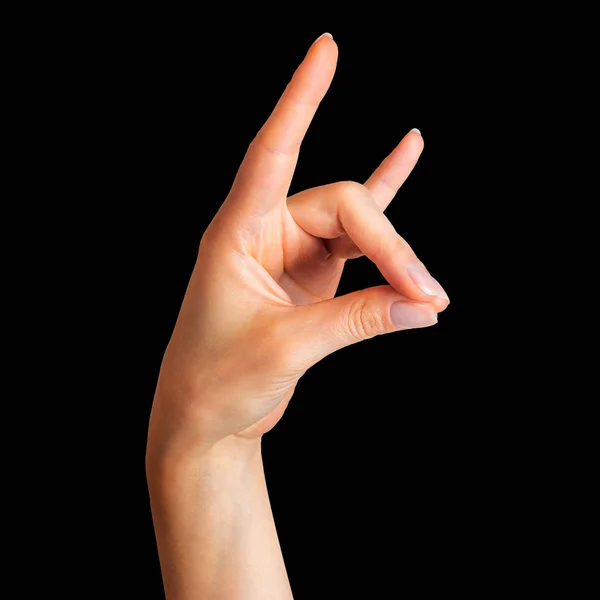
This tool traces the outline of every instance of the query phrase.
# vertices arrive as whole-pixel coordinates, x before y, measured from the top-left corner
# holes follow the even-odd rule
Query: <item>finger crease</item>
[[[288,157],[296,157],[298,154],[298,149],[291,150],[282,150],[265,144],[261,142],[260,143],[256,142],[255,147],[262,149],[271,154]]]

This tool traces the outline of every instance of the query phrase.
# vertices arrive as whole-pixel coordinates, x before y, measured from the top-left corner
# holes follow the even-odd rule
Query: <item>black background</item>
[[[339,180],[363,181],[411,128],[420,128],[425,141],[424,155],[386,213],[448,293],[452,302],[435,327],[383,336],[345,349],[325,359],[303,377],[283,419],[262,441],[269,491],[287,568],[296,598],[340,598],[354,592],[365,598],[397,595],[416,586],[423,593],[439,584],[470,590],[491,565],[481,548],[500,537],[509,517],[497,481],[505,444],[494,445],[505,406],[486,397],[490,387],[503,385],[500,374],[488,375],[487,343],[494,326],[476,320],[486,293],[480,272],[480,237],[473,234],[473,215],[480,215],[478,174],[465,165],[477,128],[464,117],[479,99],[472,83],[479,69],[463,60],[461,39],[449,40],[409,20],[389,22],[379,12],[376,19],[356,18],[352,24],[311,15],[305,26],[293,18],[273,24],[253,14],[251,20],[188,22],[186,15],[143,15],[112,22],[80,64],[78,92],[72,103],[83,109],[81,137],[96,144],[91,160],[82,160],[89,220],[101,229],[98,267],[92,278],[102,314],[89,336],[108,341],[100,364],[108,392],[92,407],[92,418],[103,429],[88,499],[99,505],[86,520],[86,543],[104,549],[93,577],[129,597],[163,597],[145,480],[144,458],[147,424],[159,366],[193,267],[200,238],[226,195],[249,142],[266,118],[310,45],[323,31],[330,31],[341,49],[336,78],[305,139],[291,192]],[[384,283],[376,268],[364,258],[348,262],[339,293]],[[461,83],[471,81],[468,94]]]
[[[76,598],[164,598],[143,469],[147,427],[160,361],[173,327],[202,234],[225,196],[248,144],[263,123],[310,43],[324,31],[332,32],[340,48],[339,72],[306,138],[291,191],[343,179],[363,181],[411,127],[420,128],[425,140],[425,154],[387,213],[453,300],[436,327],[380,337],[340,351],[306,373],[281,423],[263,439],[268,484],[282,546],[296,598],[427,596],[450,592],[482,598],[555,584],[562,576],[570,586],[578,579],[565,570],[563,556],[581,545],[559,534],[590,530],[581,504],[592,494],[577,491],[590,478],[583,459],[594,455],[585,407],[594,405],[583,375],[594,372],[594,356],[575,336],[589,337],[587,296],[567,305],[568,283],[590,280],[572,277],[577,257],[564,235],[581,236],[581,211],[571,210],[578,196],[589,204],[589,192],[577,192],[585,151],[572,137],[576,132],[591,140],[579,85],[585,13],[571,29],[565,11],[527,14],[522,7],[375,3],[338,7],[280,4],[259,8],[255,5],[100,7],[23,6],[21,19],[7,17],[6,98],[5,122],[17,134],[7,140],[6,173],[17,185],[5,202],[6,270],[18,270],[18,284],[4,292],[25,314],[5,310],[5,324],[17,329],[20,345],[4,342],[23,372],[6,365],[6,468],[16,467],[19,477],[8,482],[4,496],[26,512],[23,519],[6,510],[6,530],[16,528],[19,545],[6,544],[25,573],[9,568],[6,576],[25,590],[36,584]],[[340,293],[382,282],[367,260],[349,262]],[[562,195],[557,184],[570,158],[578,165]],[[565,110],[564,93],[573,97],[574,110]],[[25,412],[21,420],[8,416],[14,407]],[[572,343],[558,339],[566,331],[573,332]],[[562,34],[578,31],[576,42]]]

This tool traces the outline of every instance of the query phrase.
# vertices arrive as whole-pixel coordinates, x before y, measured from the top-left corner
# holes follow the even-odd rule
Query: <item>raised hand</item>
[[[414,167],[424,146],[419,131],[410,131],[364,185],[350,181],[335,183],[287,196],[304,135],[334,76],[338,47],[327,34],[313,44],[269,118],[250,145],[229,194],[202,239],[196,265],[161,370],[150,427],[150,440],[156,452],[189,455],[228,436],[257,438],[279,421],[301,375],[324,356],[342,347],[386,332],[433,325],[450,301],[442,288],[429,274],[383,212]],[[389,284],[334,298],[346,259],[364,255],[374,262]]]

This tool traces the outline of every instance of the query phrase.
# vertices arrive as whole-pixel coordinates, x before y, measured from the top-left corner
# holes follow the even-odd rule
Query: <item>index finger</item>
[[[259,212],[265,212],[286,198],[298,158],[301,143],[319,105],[330,85],[335,71],[338,52],[337,47],[330,34],[322,34],[313,44],[295,73],[269,118],[250,145],[234,182],[232,190],[233,194],[250,202],[253,210]]]

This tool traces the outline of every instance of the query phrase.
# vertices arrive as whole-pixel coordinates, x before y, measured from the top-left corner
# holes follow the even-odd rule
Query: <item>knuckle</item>
[[[398,235],[390,238],[384,237],[373,242],[373,247],[370,254],[371,259],[375,262],[383,261],[390,257],[397,257],[398,261],[402,262],[403,258],[406,254],[406,248],[400,236]]]
[[[398,233],[388,242],[388,251],[393,255],[399,257],[403,257],[406,253],[406,245],[402,238]]]
[[[350,304],[344,316],[346,327],[352,337],[358,341],[369,339],[381,333],[384,329],[383,317],[375,311],[363,300],[360,300]]]
[[[370,259],[377,264],[390,259],[390,257],[394,257],[398,256],[397,251],[398,248],[395,242],[385,237],[380,237],[372,241],[372,245],[370,249],[369,256]]]
[[[396,234],[395,239],[391,243],[390,252],[400,260],[405,261],[413,254],[412,250],[405,240],[398,234]]]
[[[291,142],[284,146],[279,145],[270,140],[267,132],[261,130],[249,145],[248,148],[248,153],[253,153],[255,152],[264,153],[273,157],[277,158],[281,157],[286,158],[298,155],[301,143],[299,142]]]
[[[338,188],[336,191],[342,200],[348,202],[353,202],[368,195],[368,191],[366,187],[358,182],[350,181],[343,181],[335,184]]]

